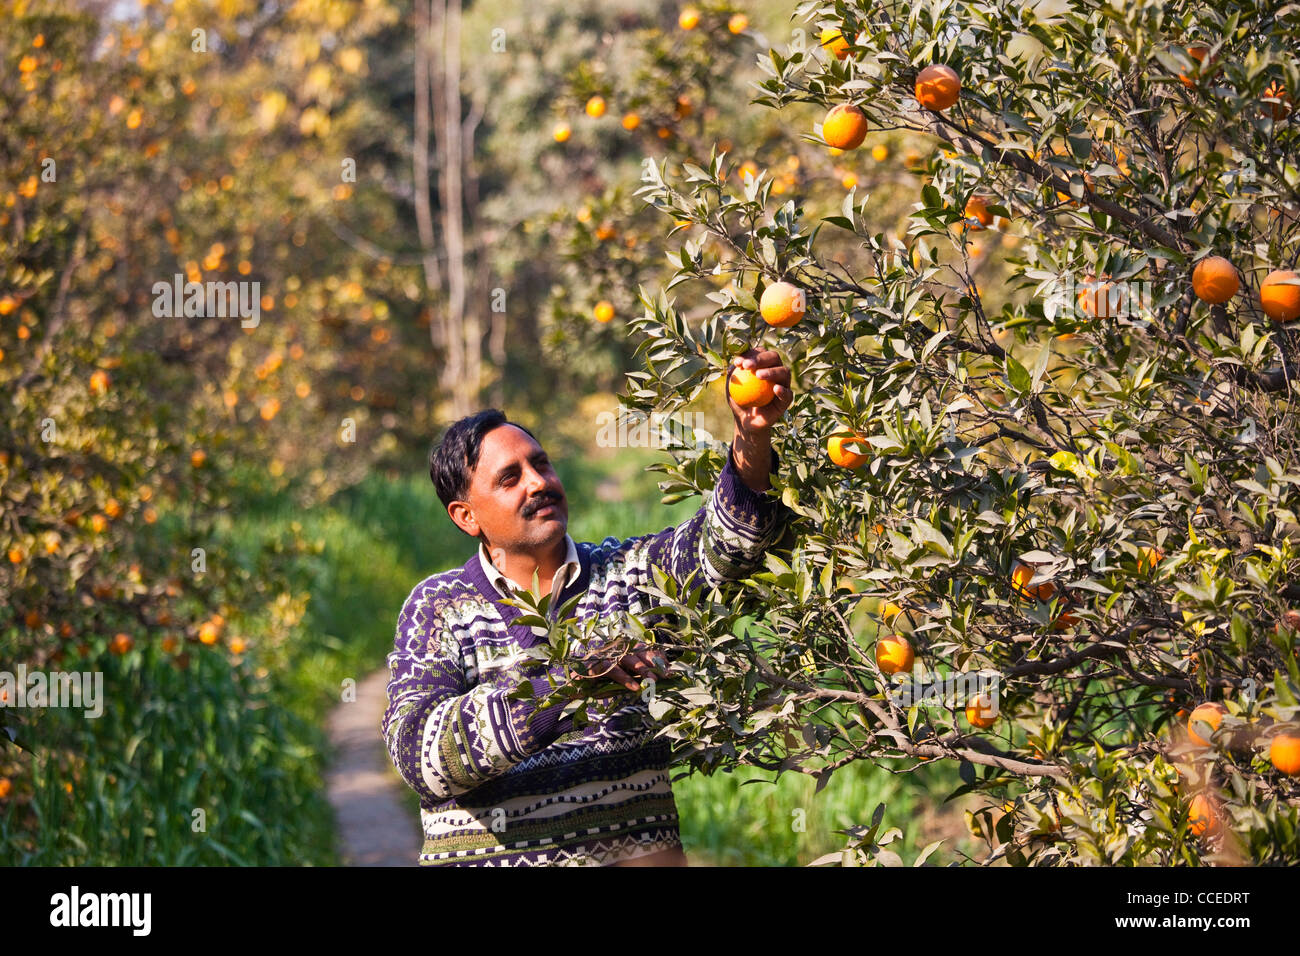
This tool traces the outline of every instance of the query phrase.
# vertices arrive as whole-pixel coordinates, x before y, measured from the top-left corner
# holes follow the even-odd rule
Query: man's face
[[[562,539],[567,529],[567,499],[561,482],[542,447],[525,432],[511,425],[502,425],[484,435],[477,464],[472,473],[466,501],[479,532],[486,536],[490,550],[505,549],[509,551],[530,550],[551,545]]]

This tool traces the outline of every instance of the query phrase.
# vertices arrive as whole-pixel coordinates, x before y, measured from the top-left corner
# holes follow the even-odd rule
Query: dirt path
[[[421,833],[402,797],[402,782],[393,770],[379,730],[385,706],[388,670],[384,667],[357,684],[355,702],[340,703],[328,717],[327,732],[336,756],[326,775],[327,794],[337,819],[345,866],[414,866],[421,844]]]

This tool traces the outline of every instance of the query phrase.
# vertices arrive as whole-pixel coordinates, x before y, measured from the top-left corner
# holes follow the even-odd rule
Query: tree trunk
[[[461,0],[441,0],[442,52],[442,71],[432,71],[434,109],[439,131],[437,145],[442,173],[440,181],[444,242],[447,254],[448,292],[446,313],[448,353],[444,379],[452,400],[455,417],[466,415],[477,400],[478,384],[477,377],[478,365],[467,360],[471,352],[478,353],[478,347],[470,348],[465,314],[466,296],[466,268],[464,234],[463,164],[460,83],[460,52]],[[434,0],[434,9],[438,8],[440,0]]]
[[[430,121],[430,60],[433,52],[429,18],[429,0],[414,0],[415,43],[414,50],[414,93],[415,103],[413,143],[413,174],[415,197],[415,212],[426,290],[426,306],[432,313],[434,296],[441,289],[442,279],[438,263],[430,198],[429,143]],[[431,342],[438,351],[443,347],[440,337],[441,326],[435,318],[430,323]]]

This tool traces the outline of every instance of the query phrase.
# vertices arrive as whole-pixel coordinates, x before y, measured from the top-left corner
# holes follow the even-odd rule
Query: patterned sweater
[[[420,798],[424,844],[418,860],[423,865],[604,865],[680,846],[677,813],[668,777],[669,742],[655,737],[645,700],[625,691],[612,712],[575,731],[559,704],[540,710],[535,701],[551,692],[545,664],[519,652],[546,640],[527,625],[513,623],[521,611],[503,603],[475,555],[464,566],[428,577],[410,592],[398,619],[382,732],[396,769]],[[775,496],[753,491],[741,480],[728,451],[726,463],[705,506],[683,524],[652,535],[577,544],[581,574],[561,592],[555,608],[581,593],[575,612],[580,621],[596,616],[608,621],[652,606],[641,589],[652,581],[652,564],[680,582],[693,573],[708,586],[747,576],[785,532],[789,512]],[[524,679],[532,682],[535,699],[508,700]],[[565,680],[558,666],[551,672],[556,684]]]

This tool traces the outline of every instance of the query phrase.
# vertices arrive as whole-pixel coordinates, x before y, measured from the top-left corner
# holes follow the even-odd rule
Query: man
[[[502,601],[537,578],[538,593],[552,595],[552,611],[578,594],[577,619],[609,622],[652,606],[642,589],[653,582],[652,564],[682,582],[692,575],[709,586],[743,577],[760,565],[764,553],[784,535],[788,511],[768,491],[776,457],[770,446],[771,430],[791,403],[790,376],[776,352],[750,350],[733,361],[774,385],[775,399],[759,409],[731,406],[736,425],[726,464],[708,501],[692,518],[676,528],[620,542],[611,536],[599,544],[575,543],[567,533],[568,502],[541,444],[497,410],[482,412],[453,424],[431,455],[431,477],[450,518],[462,531],[480,541],[478,552],[461,568],[433,575],[414,587],[399,616],[382,730],[394,765],[420,798],[424,843],[418,862],[428,865],[686,865],[668,773],[669,743],[654,738],[639,680],[666,672],[661,650],[644,646],[582,674],[557,673],[524,651],[546,640],[546,629],[513,623],[522,612]],[[557,680],[599,681],[620,695],[612,712],[576,731],[558,703],[542,710],[536,702],[551,692],[548,672]],[[533,698],[511,700],[523,681],[531,682]]]

